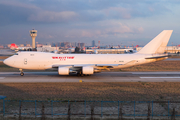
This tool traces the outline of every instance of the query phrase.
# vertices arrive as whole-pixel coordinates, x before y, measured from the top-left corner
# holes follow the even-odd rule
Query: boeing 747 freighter
[[[18,52],[14,55],[8,58],[3,61],[4,63],[5,64],[12,67],[19,68],[20,72],[20,76],[24,76],[23,69],[36,70],[44,70],[49,69],[58,71],[59,75],[68,75],[71,73],[76,73],[81,76],[86,75],[90,75],[105,69],[111,70],[112,69],[117,69],[129,67],[142,64],[149,63],[161,60],[167,59],[168,55],[164,53],[166,47],[171,35],[173,30],[164,30],[146,45],[138,52],[133,54],[57,54],[53,53],[37,52]]]

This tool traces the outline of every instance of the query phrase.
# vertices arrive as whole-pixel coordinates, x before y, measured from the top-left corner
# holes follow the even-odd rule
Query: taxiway
[[[0,83],[12,82],[17,83],[21,82],[20,83],[24,82],[28,83],[43,82],[78,82],[81,80],[84,82],[180,82],[180,72],[105,72],[97,73],[93,75],[89,76],[79,77],[75,75],[65,76],[61,76],[56,72],[25,72],[24,71],[25,75],[20,77],[19,72],[0,72]]]

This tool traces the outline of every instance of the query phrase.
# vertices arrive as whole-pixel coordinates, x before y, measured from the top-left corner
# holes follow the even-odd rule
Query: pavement
[[[25,75],[21,77],[19,72],[0,72],[0,83],[6,83],[10,82],[17,83],[27,83],[46,82],[79,82],[81,79],[82,81],[83,82],[180,82],[180,72],[106,72],[96,73],[90,76],[79,77],[74,74],[67,76],[58,75],[58,72],[48,72],[44,71],[46,72],[24,72]]]
[[[16,52],[10,49],[0,49],[0,56],[3,56],[12,55]]]

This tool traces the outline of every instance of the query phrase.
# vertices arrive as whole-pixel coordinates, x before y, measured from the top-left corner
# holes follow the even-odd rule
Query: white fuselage
[[[53,53],[35,52],[19,52],[11,57],[3,61],[6,65],[17,68],[21,71],[21,75],[23,76],[24,74],[21,69],[42,70],[49,69],[58,70],[59,75],[69,75],[69,73],[76,73],[79,75],[83,76],[84,74],[87,75],[93,74],[93,73],[101,71],[103,69],[108,69],[106,70],[113,69],[122,68],[153,62],[161,60],[168,58],[166,53],[165,55],[164,53],[165,49],[172,33],[172,30],[163,30],[163,31],[141,49],[141,50],[134,54],[57,54]]]
[[[152,55],[138,54],[57,54],[53,53],[35,52],[18,52],[18,55],[14,55],[11,57],[5,60],[4,63],[12,67],[23,69],[39,70],[43,70],[52,68],[53,65],[61,66],[62,65],[99,65],[106,66],[107,64],[111,65],[112,63],[112,66],[115,65],[113,68],[119,68],[130,67],[130,66],[142,64],[156,61],[159,59],[144,59],[147,57],[152,57]]]

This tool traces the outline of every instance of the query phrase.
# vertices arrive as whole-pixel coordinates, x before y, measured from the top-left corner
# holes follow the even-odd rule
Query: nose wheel
[[[24,73],[22,72],[19,74],[22,76],[24,76]]]
[[[23,70],[21,69],[19,69],[21,77],[22,76],[24,76]]]

